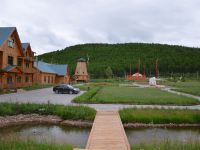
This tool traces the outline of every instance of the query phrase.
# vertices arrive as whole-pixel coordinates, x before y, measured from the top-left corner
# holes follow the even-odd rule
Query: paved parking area
[[[28,103],[26,102],[33,103],[48,103],[48,101],[53,104],[75,105],[82,105],[91,107],[96,109],[97,110],[116,110],[126,108],[163,108],[167,109],[171,108],[173,109],[177,108],[182,109],[200,109],[200,105],[188,106],[172,106],[152,105],[138,105],[118,104],[80,104],[72,103],[71,101],[76,97],[84,93],[86,91],[82,91],[78,94],[55,94],[52,89],[53,88],[44,88],[46,89],[41,89],[29,91],[19,92],[20,93],[15,93],[0,95],[0,103],[3,102],[9,102],[14,103],[12,102],[24,103]]]
[[[0,102],[11,102],[28,103],[26,102],[33,103],[48,103],[48,100],[51,103],[55,104],[59,104],[70,105],[72,100],[73,99],[78,96],[84,93],[84,91],[82,91],[78,94],[55,94],[52,89],[53,88],[47,88],[43,89],[39,89],[37,90],[27,91],[21,92],[8,94],[0,95]]]

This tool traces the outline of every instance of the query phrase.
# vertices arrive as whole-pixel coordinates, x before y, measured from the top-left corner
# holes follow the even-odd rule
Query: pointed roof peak
[[[16,27],[0,27],[0,47],[9,36],[10,35],[16,30]]]
[[[24,51],[27,49],[30,44],[31,43],[21,43],[22,47]]]

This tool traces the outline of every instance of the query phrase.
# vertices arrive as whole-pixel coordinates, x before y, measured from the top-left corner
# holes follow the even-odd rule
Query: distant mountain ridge
[[[112,69],[115,76],[124,76],[124,74],[130,72],[130,65],[132,72],[137,72],[139,61],[140,63],[140,73],[145,71],[147,75],[155,74],[155,63],[157,58],[158,60],[159,71],[161,75],[173,73],[193,73],[200,72],[200,48],[194,48],[181,46],[162,44],[133,43],[125,43],[123,44],[86,44],[78,45],[67,47],[63,49],[43,54],[38,56],[39,60],[43,59],[42,60],[49,63],[68,64],[73,75],[75,68],[77,59],[81,57],[87,58],[89,55],[89,62],[88,69],[91,76],[95,78],[105,77],[105,70],[109,65]]]

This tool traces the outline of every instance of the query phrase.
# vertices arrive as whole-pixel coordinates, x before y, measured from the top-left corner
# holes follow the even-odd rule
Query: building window
[[[12,84],[12,77],[7,77],[7,84]]]
[[[28,83],[29,81],[29,77],[27,75],[25,78],[25,82]]]
[[[18,76],[17,78],[17,82],[20,83],[21,83],[21,76]]]
[[[44,81],[46,84],[46,76],[44,76]]]
[[[14,48],[14,40],[8,40],[8,47],[13,48]]]
[[[18,66],[22,66],[22,59],[20,58],[18,58],[18,64],[17,62]]]
[[[9,65],[13,65],[13,57],[12,56],[8,56],[8,63]]]
[[[53,77],[51,77],[51,83],[53,83]]]
[[[50,76],[48,76],[48,83],[50,83]]]
[[[29,62],[26,62],[26,68],[29,68]]]

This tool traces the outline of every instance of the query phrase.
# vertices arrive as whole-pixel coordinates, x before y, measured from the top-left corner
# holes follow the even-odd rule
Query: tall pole
[[[140,71],[140,59],[139,57],[138,64],[138,74]]]
[[[160,77],[159,76],[158,63],[158,59],[156,59],[156,78]]]
[[[143,68],[144,70],[143,75],[146,76],[146,66],[144,64]]]

